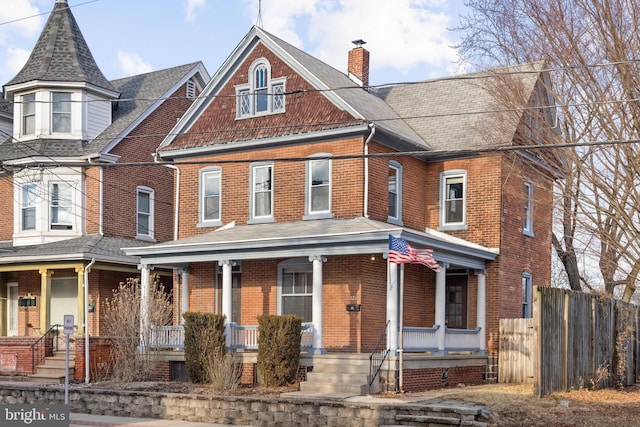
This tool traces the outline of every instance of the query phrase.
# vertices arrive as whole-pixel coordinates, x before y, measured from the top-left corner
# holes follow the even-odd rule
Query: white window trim
[[[274,222],[274,189],[275,185],[274,178],[275,175],[273,162],[259,162],[250,165],[250,199],[249,204],[250,212],[248,224],[263,223],[269,223]],[[255,174],[257,170],[264,167],[269,167],[271,175],[271,186],[270,190],[271,195],[270,202],[270,215],[254,216],[255,204]]]
[[[333,187],[332,166],[332,161],[328,157],[332,155],[328,153],[319,153],[312,156],[306,162],[305,169],[305,213],[302,220],[329,219],[333,218],[332,207],[332,193]],[[320,211],[311,211],[312,201],[311,202],[312,192],[312,182],[311,178],[312,168],[312,164],[320,161],[327,161],[329,164],[329,192],[328,209]],[[314,158],[316,157],[323,157],[321,158]]]
[[[49,195],[47,207],[48,207],[48,230],[53,232],[64,231],[73,231],[74,225],[73,219],[75,208],[74,210],[75,202],[75,192],[73,187],[73,183],[62,181],[54,180],[48,182],[48,193]],[[72,219],[70,223],[53,223],[53,185],[57,184],[59,186],[62,184],[70,186],[71,208],[71,212]],[[54,228],[54,225],[67,225],[72,227],[68,229],[58,229]]]
[[[18,127],[19,125],[19,135],[22,137],[30,137],[35,136],[38,127],[37,118],[37,114],[38,102],[37,104],[38,97],[36,92],[26,94],[22,95],[20,101],[20,116]],[[34,124],[34,128],[33,133],[26,133],[25,128],[25,108],[27,104],[26,98],[33,96],[33,102],[32,100],[34,110],[32,115],[29,116],[33,118]]]
[[[40,172],[34,177],[34,170],[28,169],[16,173],[14,177],[14,199],[18,203],[14,204],[14,222],[13,244],[17,246],[47,243],[58,241],[74,237],[81,236],[84,231],[84,221],[86,216],[84,212],[84,195],[83,179],[80,169],[61,167]],[[71,185],[72,226],[70,230],[50,230],[51,216],[51,185],[55,183],[65,183]],[[22,187],[29,184],[36,184],[35,194],[37,195],[35,203],[36,224],[35,229],[23,230],[22,225]]]
[[[236,119],[243,119],[268,115],[285,112],[286,108],[286,77],[272,78],[271,69],[271,64],[264,58],[259,58],[250,65],[248,73],[248,80],[246,84],[239,85],[235,86],[236,96]],[[256,112],[254,85],[255,87],[255,70],[261,66],[265,66],[267,73],[267,91],[268,95],[267,108],[265,111]],[[275,91],[274,87],[282,85],[282,108],[274,108]],[[242,115],[242,100],[243,94],[248,94],[249,106],[249,112]]]
[[[440,178],[440,230],[461,230],[467,228],[466,220],[467,202],[468,191],[467,184],[467,172],[464,170],[450,170],[441,173]],[[461,222],[450,223],[446,222],[446,196],[447,180],[454,178],[459,178],[461,177],[463,181],[463,187],[462,208],[463,210]]]
[[[155,229],[154,222],[155,192],[152,188],[144,186],[138,186],[136,193],[136,239],[143,240],[154,240],[154,233]],[[149,234],[141,234],[139,231],[139,217],[141,213],[139,205],[139,197],[141,193],[148,194],[149,196],[149,210],[148,215],[145,211],[143,214],[147,214],[149,218]]]
[[[529,182],[525,182],[524,185],[525,192],[524,197],[525,195],[523,210],[523,234],[527,236],[534,237],[533,222],[533,185]]]
[[[49,119],[51,134],[62,135],[69,135],[72,133],[73,125],[73,93],[64,91],[51,91],[50,94],[50,104]],[[69,102],[68,100],[69,109],[68,113],[54,113],[54,95],[58,93],[69,95]],[[69,131],[64,132],[56,131],[54,129],[54,114],[68,114],[69,118]]]
[[[199,217],[198,227],[214,227],[222,225],[222,172],[220,167],[208,167],[200,170],[199,177],[199,208],[198,219]],[[220,188],[220,193],[218,199],[218,207],[219,217],[216,219],[204,219],[205,209],[205,176],[210,174],[217,174]]]
[[[32,233],[38,231],[38,210],[39,212],[38,205],[40,204],[38,201],[38,182],[24,182],[19,185],[19,197],[20,197],[18,222],[19,222],[18,228],[21,233]],[[24,213],[25,209],[34,209],[34,228],[26,229],[24,223]],[[27,186],[33,186],[34,190],[35,198],[32,203],[27,205],[24,195],[24,191]]]
[[[532,317],[532,275],[529,273],[522,273],[522,291],[523,295],[522,308],[522,314],[523,318],[528,318]]]
[[[282,262],[277,265],[277,315],[283,315],[282,292],[284,270],[288,270],[290,272],[309,273],[313,273],[313,264],[306,258],[294,258]]]
[[[392,216],[389,211],[387,222],[397,225],[403,226],[402,217],[402,166],[398,161],[391,160],[389,163],[389,169],[394,169],[396,172],[396,195],[397,199],[396,208],[396,216]]]

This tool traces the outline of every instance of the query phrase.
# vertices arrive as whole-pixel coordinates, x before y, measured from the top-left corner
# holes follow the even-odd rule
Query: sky
[[[460,14],[465,12],[462,0],[73,0],[67,1],[99,67],[110,80],[198,61],[202,61],[210,75],[214,74],[253,26],[260,23],[262,28],[346,73],[347,52],[354,47],[351,41],[361,39],[366,42],[365,48],[370,51],[370,85],[423,80],[455,74],[461,70],[455,48],[457,36],[451,29],[458,25]],[[54,5],[55,0],[0,0],[0,85],[6,84],[24,65]]]

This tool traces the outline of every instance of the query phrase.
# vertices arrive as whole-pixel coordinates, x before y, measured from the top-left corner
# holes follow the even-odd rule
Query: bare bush
[[[107,329],[112,337],[113,379],[119,381],[126,382],[145,381],[151,379],[156,366],[156,354],[147,346],[141,346],[141,321],[140,310],[141,294],[139,278],[128,278],[125,283],[120,283],[119,287],[113,291],[113,297],[105,302],[105,321]],[[172,316],[172,306],[170,294],[166,293],[157,275],[155,277],[150,291],[149,304],[149,329],[154,325],[165,325],[170,323]],[[150,330],[145,332],[145,336],[150,336]]]
[[[209,365],[205,368],[208,374],[211,387],[218,392],[229,391],[233,391],[237,389],[240,383],[241,366],[231,354],[225,354],[215,358],[210,361]]]

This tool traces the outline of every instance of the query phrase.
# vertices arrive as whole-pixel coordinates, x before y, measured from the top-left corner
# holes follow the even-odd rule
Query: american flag
[[[433,251],[430,249],[413,249],[406,240],[392,236],[389,236],[389,261],[396,264],[417,263],[424,265],[436,272],[440,271],[439,264],[433,259]]]

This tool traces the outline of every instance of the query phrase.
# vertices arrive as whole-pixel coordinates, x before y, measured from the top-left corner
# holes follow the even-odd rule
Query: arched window
[[[257,116],[284,112],[285,108],[285,84],[286,78],[282,77],[278,78],[272,78],[271,71],[271,65],[266,59],[262,58],[255,61],[249,69],[248,80],[246,84],[236,86],[236,92],[237,98],[236,111],[238,119]]]

